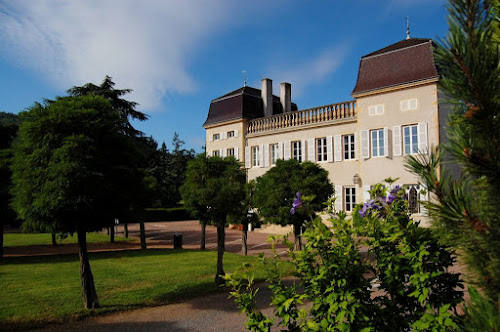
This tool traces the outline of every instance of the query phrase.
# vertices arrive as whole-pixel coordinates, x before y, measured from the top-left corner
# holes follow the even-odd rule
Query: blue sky
[[[245,1],[223,0],[85,0],[0,0],[0,111],[17,113],[38,101],[64,95],[68,88],[90,82],[99,84],[106,74],[112,76],[118,88],[130,88],[135,91],[127,97],[140,103],[139,110],[151,115],[148,121],[135,124],[137,128],[154,137],[160,143],[164,140],[169,148],[174,131],[178,132],[188,147],[200,152],[204,141],[204,123],[211,100],[244,85],[242,70],[246,70],[248,86],[260,88],[260,79],[267,77],[273,79],[275,95],[279,95],[279,83],[286,81],[292,83],[292,99],[301,109],[349,100],[356,80],[360,57],[406,38],[406,16],[410,17],[411,38],[443,38],[447,31],[445,0],[334,0],[299,1],[289,0]]]

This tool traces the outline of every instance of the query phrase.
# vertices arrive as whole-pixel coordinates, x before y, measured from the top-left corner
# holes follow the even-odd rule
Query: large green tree
[[[63,97],[45,104],[36,104],[21,114],[23,121],[19,129],[18,138],[14,145],[13,170],[13,206],[23,222],[24,227],[33,231],[77,233],[78,239],[83,304],[87,309],[96,308],[99,304],[87,253],[86,232],[97,230],[113,222],[114,218],[119,218],[128,214],[135,194],[140,188],[141,173],[137,169],[139,152],[132,138],[123,134],[124,120],[117,112],[113,112],[111,102],[100,96]]]
[[[477,284],[484,288],[493,301],[497,301],[500,293],[500,215],[497,210],[500,200],[500,47],[498,36],[499,6],[498,1],[479,0],[449,0],[449,32],[447,37],[438,44],[435,51],[436,63],[440,70],[441,78],[440,83],[442,89],[455,107],[449,122],[448,136],[449,142],[432,152],[429,156],[410,158],[407,167],[419,177],[436,199],[427,205],[435,226],[441,233],[444,240],[458,248],[471,271],[470,278]],[[448,174],[442,171],[446,154],[453,157],[462,168],[463,174],[460,179],[454,179]]]
[[[215,281],[218,285],[224,283],[222,276],[224,275],[223,264],[223,256],[225,249],[225,228],[228,215],[238,213],[245,198],[245,189],[246,175],[239,162],[233,157],[222,158],[218,157],[208,157],[204,154],[200,154],[188,163],[185,183],[181,188],[182,197],[187,208],[192,211],[201,219],[212,221],[217,227],[217,240],[218,250],[217,269]]]
[[[295,238],[296,249],[300,249],[301,245],[300,238],[301,231],[305,220],[309,218],[309,211],[304,211],[297,209],[295,213],[291,213],[292,204],[298,193],[300,192],[302,196],[308,196],[311,200],[306,206],[313,211],[320,211],[324,209],[323,203],[334,193],[334,189],[328,178],[328,172],[318,165],[308,161],[301,163],[293,158],[289,160],[278,160],[275,167],[271,168],[267,173],[257,179],[256,191],[253,201],[258,210],[260,215],[268,222],[283,225],[293,225]]]
[[[4,224],[15,222],[15,214],[10,206],[11,197],[9,192],[11,187],[11,172],[10,168],[12,155],[12,151],[11,146],[17,134],[17,132],[20,121],[17,115],[9,113],[0,112],[0,259],[3,255],[3,244]]]

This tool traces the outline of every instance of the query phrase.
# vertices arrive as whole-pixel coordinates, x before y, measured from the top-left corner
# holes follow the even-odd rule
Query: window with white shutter
[[[416,98],[412,98],[414,99],[402,100],[400,103],[400,107],[401,111],[403,111],[416,110],[418,107],[418,101]]]
[[[428,151],[428,144],[427,139],[428,141],[427,127],[427,123],[423,122],[424,123],[418,123],[418,137],[419,153],[425,153],[425,155]]]
[[[384,152],[383,156],[388,157],[390,157],[390,148],[388,138],[389,140],[388,128],[386,127],[383,128],[384,136]]]
[[[308,160],[314,162],[315,160],[314,154],[315,150],[314,147],[315,143],[315,139],[314,138],[310,138],[309,140],[308,138]]]
[[[341,135],[335,135],[334,138],[334,160],[335,162],[339,162],[342,161],[342,150],[341,139]]]
[[[401,136],[401,126],[394,126],[392,131],[393,141],[393,155],[396,156],[400,156],[402,155]]]
[[[265,159],[264,157],[265,153],[264,149],[264,145],[260,145],[259,148],[259,160],[260,158],[259,165],[261,167],[265,167]]]
[[[238,129],[237,129],[235,130],[234,131],[234,137],[238,137]]]
[[[269,145],[265,144],[264,147],[264,167],[269,167]]]
[[[369,131],[367,130],[362,130],[361,133],[361,152],[362,158],[366,159],[370,158],[369,137]]]
[[[236,147],[234,149],[234,155],[237,160],[240,160],[239,155],[239,149],[240,148]]]
[[[384,112],[384,108],[385,108],[383,104],[378,104],[380,105],[372,105],[368,107],[368,113],[371,117],[371,115],[376,115],[383,114]]]
[[[327,139],[325,136],[324,138],[320,138],[316,139],[316,161],[321,162],[327,161],[328,159],[327,155],[328,155],[327,143]],[[313,142],[313,161],[314,159],[314,140]]]
[[[245,168],[251,168],[251,148],[249,146],[245,146]]]
[[[349,135],[344,135],[342,136],[343,154],[344,160],[352,160],[356,159],[355,150],[355,135],[353,134],[347,134]]]
[[[329,162],[333,162],[333,145],[332,140],[333,142],[333,138],[332,136],[328,136],[327,139],[327,161]]]
[[[404,126],[402,127],[403,131],[403,135],[404,153],[405,155],[416,154],[417,154],[419,150],[418,127],[417,125],[407,125],[409,126]]]
[[[291,157],[291,146],[290,141],[286,141],[285,143],[284,141],[283,151],[284,149],[284,160],[289,160]]]
[[[338,213],[341,210],[343,210],[343,190],[342,186],[335,186],[335,198],[336,196],[335,204],[335,208]]]

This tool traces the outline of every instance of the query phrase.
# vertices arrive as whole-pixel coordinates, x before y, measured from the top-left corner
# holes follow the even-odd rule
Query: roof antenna
[[[246,71],[247,70],[242,70],[244,81],[244,87],[246,87],[247,82]]]
[[[407,23],[407,31],[406,29],[407,36],[406,38],[407,40],[410,39],[410,29],[409,18],[407,15],[406,19]]]

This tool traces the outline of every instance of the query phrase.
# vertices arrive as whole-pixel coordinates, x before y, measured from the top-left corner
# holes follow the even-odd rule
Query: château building
[[[272,80],[264,78],[261,90],[245,86],[211,101],[207,119],[203,126],[206,130],[206,153],[213,156],[234,156],[245,165],[249,180],[257,178],[269,170],[277,160],[294,158],[303,161],[308,160],[318,164],[329,172],[330,180],[335,186],[337,208],[351,213],[354,205],[370,198],[368,191],[371,186],[389,177],[398,179],[396,183],[406,186],[411,201],[428,200],[428,195],[419,185],[417,177],[404,169],[404,157],[411,154],[426,153],[430,147],[438,145],[445,138],[444,129],[449,111],[447,107],[440,105],[440,94],[437,86],[439,77],[433,56],[433,43],[432,39],[409,38],[361,57],[357,81],[352,93],[352,100],[301,110],[291,100],[291,84],[280,83],[280,97],[273,95]],[[417,216],[423,212],[417,203],[410,207]]]

